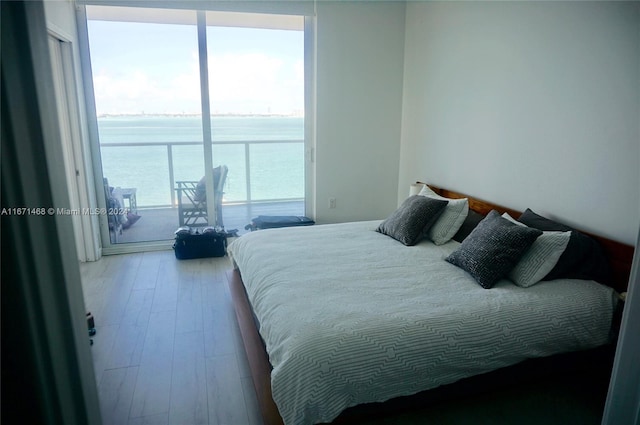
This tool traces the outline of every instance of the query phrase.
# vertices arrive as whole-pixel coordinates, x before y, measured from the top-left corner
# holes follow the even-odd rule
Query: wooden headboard
[[[627,291],[629,279],[633,258],[634,250],[633,246],[622,243],[588,232],[576,229],[583,233],[588,235],[598,241],[602,247],[610,263],[613,273],[612,282],[604,282],[621,293]],[[469,199],[469,208],[483,215],[488,214],[492,209],[502,213],[506,212],[514,218],[519,218],[522,212],[505,207],[454,191],[437,187],[432,185],[428,185],[432,190],[441,196],[454,199],[465,198]],[[416,182],[419,184],[426,184],[421,182]]]

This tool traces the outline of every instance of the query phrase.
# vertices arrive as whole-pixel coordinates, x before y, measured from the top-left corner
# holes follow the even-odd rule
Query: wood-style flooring
[[[104,425],[181,424],[261,424],[249,370],[230,297],[225,272],[231,268],[228,257],[177,261],[172,250],[122,255],[106,256],[97,262],[80,264],[86,308],[95,316],[97,333],[93,338],[92,352],[103,421]]]

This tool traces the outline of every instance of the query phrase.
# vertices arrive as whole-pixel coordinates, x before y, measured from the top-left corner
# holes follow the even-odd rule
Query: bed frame
[[[384,403],[374,403],[348,408],[332,424],[347,424],[357,423],[374,415],[378,417],[382,414],[410,408],[427,403],[433,403],[476,392],[478,388],[495,388],[519,381],[517,380],[538,377],[544,372],[551,373],[555,370],[578,369],[583,366],[605,363],[611,361],[615,347],[611,346],[593,350],[586,353],[570,353],[539,359],[533,359],[489,373],[461,380],[455,383],[422,392],[413,396],[397,398]],[[258,403],[265,425],[282,425],[283,421],[273,400],[271,390],[271,366],[261,337],[257,329],[252,310],[239,271],[234,269],[227,274],[232,297],[255,388]],[[614,278],[608,284],[620,293],[626,291],[632,263],[634,247],[583,231],[600,242],[612,266]],[[501,213],[508,212],[513,218],[520,218],[521,212],[459,193],[429,185],[437,193],[446,198],[469,198],[469,208],[484,215],[494,209]]]

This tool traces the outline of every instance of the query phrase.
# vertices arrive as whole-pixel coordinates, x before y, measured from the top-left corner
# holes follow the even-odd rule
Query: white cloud
[[[119,69],[102,69],[94,75],[94,89],[96,100],[96,107],[98,115],[110,114],[165,113],[200,113],[200,96],[197,57],[184,68],[185,72],[172,76],[163,74],[160,68],[123,70]]]
[[[209,57],[209,80],[212,110],[216,111],[243,112],[268,112],[264,109],[269,108],[269,104],[277,102],[278,92],[278,76],[282,67],[282,61],[262,54],[247,54],[235,55],[230,54],[219,56]]]
[[[301,60],[289,67],[281,59],[258,53],[251,54],[238,54],[214,55],[209,57],[209,81],[211,97],[211,110],[215,113],[289,113],[303,108],[304,67]],[[162,74],[161,69],[153,68],[148,70],[136,69],[126,73],[122,70],[101,70],[94,75],[94,86],[98,115],[108,114],[155,113],[200,113],[200,92],[199,67],[195,52],[191,61],[182,73],[173,76]]]

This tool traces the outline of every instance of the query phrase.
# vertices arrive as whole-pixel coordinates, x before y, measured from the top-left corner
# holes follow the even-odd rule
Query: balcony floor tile
[[[118,243],[143,242],[174,239],[174,233],[178,226],[178,212],[177,208],[166,207],[168,208],[138,208],[138,213],[141,217],[134,225],[124,231],[118,238]],[[223,205],[223,219],[226,230],[238,229],[239,234],[247,232],[244,228],[253,218],[259,215],[304,215],[304,201],[283,201],[281,202],[262,202],[238,204],[229,204]]]

